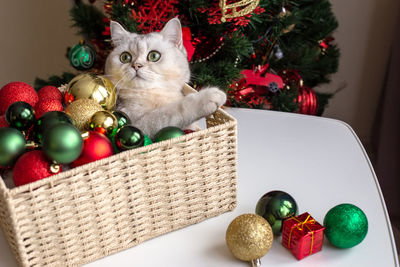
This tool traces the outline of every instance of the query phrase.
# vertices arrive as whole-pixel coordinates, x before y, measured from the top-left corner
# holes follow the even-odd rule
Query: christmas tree
[[[333,42],[332,32],[337,28],[338,24],[333,14],[328,0],[243,0],[239,1],[221,0],[172,0],[168,1],[156,0],[107,0],[104,4],[104,10],[100,10],[94,5],[76,1],[70,12],[73,21],[84,41],[69,49],[68,56],[71,63],[77,70],[102,73],[105,60],[112,47],[109,24],[110,20],[115,20],[124,26],[126,30],[143,34],[160,30],[169,19],[177,16],[182,22],[184,43],[188,53],[188,58],[191,64],[192,77],[191,84],[195,89],[207,85],[215,85],[226,91],[228,96],[227,106],[268,109],[315,115],[321,115],[332,94],[316,92],[312,89],[320,84],[329,82],[329,75],[337,71],[339,55],[339,49]],[[34,86],[38,88],[45,85],[58,85],[68,82],[75,74],[65,73],[60,76],[51,76],[48,81],[37,79]]]

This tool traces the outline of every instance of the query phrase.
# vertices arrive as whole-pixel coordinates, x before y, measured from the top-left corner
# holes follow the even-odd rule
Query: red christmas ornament
[[[38,91],[39,101],[42,101],[48,99],[55,99],[61,102],[63,98],[61,91],[56,87],[52,86],[45,86]]]
[[[34,108],[36,117],[37,118],[41,117],[44,113],[51,111],[63,111],[64,109],[62,104],[61,101],[60,101],[56,99],[47,99],[43,100],[41,99],[36,105]]]
[[[299,94],[297,100],[299,104],[299,108],[298,113],[310,115],[316,115],[316,114],[318,110],[318,106],[316,94],[312,89],[306,86],[301,86],[299,89]]]
[[[23,82],[10,82],[2,87],[0,90],[0,115],[4,115],[9,105],[15,102],[19,101],[23,101],[29,103],[33,108],[39,100],[38,95],[34,89],[29,85]]]
[[[284,81],[285,85],[290,86],[295,85],[293,86],[298,87],[298,96],[295,101],[297,102],[299,107],[297,112],[302,114],[311,115],[316,115],[318,110],[318,104],[316,94],[313,89],[308,87],[304,85],[302,78],[297,70],[285,70],[279,73]]]
[[[19,186],[33,182],[50,176],[54,174],[51,170],[52,163],[45,156],[44,152],[40,150],[36,150],[25,153],[21,156],[17,161],[14,166],[13,171],[13,178],[15,186]],[[61,167],[60,167],[57,173],[61,171]]]
[[[79,158],[75,160],[72,164],[73,167],[77,167],[94,161],[102,159],[113,155],[113,147],[111,141],[104,135],[100,133],[93,131],[88,132],[89,136],[84,140],[84,145],[83,150]]]
[[[0,128],[5,127],[9,127],[9,126],[6,120],[4,115],[2,116],[0,116]]]
[[[185,134],[189,134],[195,132],[194,130],[190,129],[186,129],[184,130],[183,130]]]

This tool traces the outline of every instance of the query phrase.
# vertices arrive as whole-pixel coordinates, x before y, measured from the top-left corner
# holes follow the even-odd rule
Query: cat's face
[[[171,19],[161,31],[142,35],[125,31],[120,24],[112,21],[110,26],[111,30],[111,35],[115,48],[107,58],[105,71],[116,85],[117,88],[147,90],[155,88],[163,88],[173,90],[182,86],[189,81],[190,73],[185,49],[182,43],[182,35],[180,23],[178,19]]]

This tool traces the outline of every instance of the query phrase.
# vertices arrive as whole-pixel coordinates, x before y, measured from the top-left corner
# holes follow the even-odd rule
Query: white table
[[[326,212],[335,205],[343,203],[351,203],[361,208],[365,213],[369,221],[369,231],[364,241],[357,246],[350,249],[336,249],[325,240],[323,250],[298,262],[286,248],[281,245],[281,238],[276,236],[270,252],[262,258],[262,266],[386,266],[399,266],[392,230],[384,201],[372,166],[358,138],[352,129],[345,123],[335,120],[317,117],[277,112],[241,109],[227,109],[238,121],[238,206],[234,211],[147,241],[137,246],[87,265],[88,267],[113,266],[125,267],[138,266],[205,266],[209,267],[238,266],[249,266],[248,263],[236,260],[230,253],[225,244],[225,232],[230,222],[240,214],[254,213],[256,203],[264,193],[274,190],[282,190],[293,196],[297,202],[300,214],[307,211],[322,224]],[[0,237],[0,266],[17,266],[2,233]]]

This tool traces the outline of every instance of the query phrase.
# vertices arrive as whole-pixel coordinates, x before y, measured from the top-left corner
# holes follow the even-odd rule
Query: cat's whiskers
[[[125,71],[127,72],[123,73],[121,79],[119,79],[116,83],[114,87],[116,88],[117,92],[118,94],[120,90],[120,88],[118,87],[121,82],[128,76],[129,72],[130,71]]]
[[[157,80],[162,78],[162,75],[159,74],[153,71],[145,69],[141,69],[137,76],[140,78],[147,80]]]

